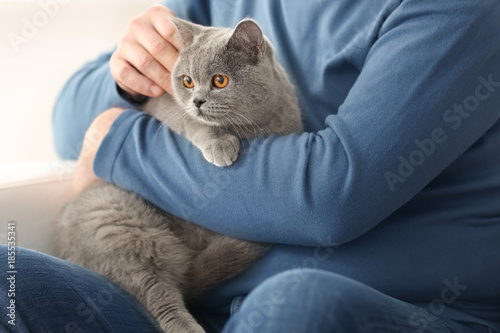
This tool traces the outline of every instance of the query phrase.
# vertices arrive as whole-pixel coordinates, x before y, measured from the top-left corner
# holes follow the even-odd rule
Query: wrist
[[[143,105],[149,98],[150,97],[140,94],[133,94],[128,92],[122,88],[120,86],[117,82],[116,84],[116,88],[119,95],[121,97],[125,100],[133,105],[138,106]]]

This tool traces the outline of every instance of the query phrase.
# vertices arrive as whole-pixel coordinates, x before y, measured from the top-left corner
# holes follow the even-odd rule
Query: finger
[[[152,21],[154,27],[156,31],[178,51],[182,50],[183,46],[182,39],[178,38],[177,29],[169,18],[171,16],[175,16],[173,12],[169,8],[160,5],[158,9],[156,6],[150,7],[151,11]]]
[[[137,35],[136,38],[146,51],[148,51],[168,72],[172,72],[172,70],[178,57],[178,52],[176,48],[162,37],[151,25],[149,29],[145,29],[142,31],[137,31]]]
[[[171,79],[171,73],[169,72],[165,78],[166,82],[167,82],[163,88],[171,95],[173,96],[174,92],[173,91],[173,87]]]
[[[161,88],[154,82],[138,72],[132,65],[122,58],[117,58],[110,67],[113,76],[121,88],[133,95],[140,94],[147,96],[154,97],[160,96],[163,92]]]
[[[145,49],[140,44],[132,43],[128,47],[124,48],[123,54],[123,58],[139,72],[145,76],[163,89],[167,89],[171,86],[170,77],[170,73]]]

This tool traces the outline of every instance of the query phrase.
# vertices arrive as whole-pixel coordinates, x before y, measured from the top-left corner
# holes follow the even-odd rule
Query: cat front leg
[[[203,155],[207,161],[217,166],[222,167],[229,166],[237,159],[239,151],[240,145],[239,139],[234,136],[230,134],[225,134],[225,135],[215,138],[208,139],[202,146],[200,149],[202,151]]]
[[[240,147],[240,142],[238,138],[224,129],[218,127],[214,127],[198,124],[195,126],[190,126],[186,131],[186,136],[196,147],[200,149],[205,159],[209,162],[217,166],[222,167],[230,166],[237,159]]]

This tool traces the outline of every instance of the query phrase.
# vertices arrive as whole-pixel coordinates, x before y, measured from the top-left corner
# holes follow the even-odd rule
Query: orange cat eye
[[[193,88],[194,86],[194,81],[190,76],[186,75],[184,77],[184,83],[185,87],[189,88]]]
[[[223,88],[227,86],[228,82],[228,77],[224,75],[220,74],[213,76],[213,81],[214,85],[218,88]]]

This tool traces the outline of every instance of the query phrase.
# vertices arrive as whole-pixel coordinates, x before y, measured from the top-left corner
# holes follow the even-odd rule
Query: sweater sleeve
[[[99,149],[94,166],[97,175],[139,194],[167,211],[218,232],[253,241],[313,246],[326,236],[330,245],[345,243],[364,234],[410,200],[484,134],[500,118],[500,6],[498,1],[465,2],[453,3],[429,0],[404,1],[381,25],[378,37],[367,54],[361,73],[337,113],[327,116],[324,129],[316,133],[279,137],[275,136],[246,142],[235,165],[227,168],[218,168],[209,164],[191,144],[145,115],[132,111],[125,112],[116,121]]]
[[[77,159],[81,149],[85,133],[95,117],[104,111],[112,107],[132,107],[125,100],[120,97],[116,89],[116,85],[109,69],[109,59],[112,53],[104,53],[96,59],[86,64],[69,79],[60,94],[56,102],[53,114],[53,127],[54,139],[56,151],[61,158],[66,159]]]

